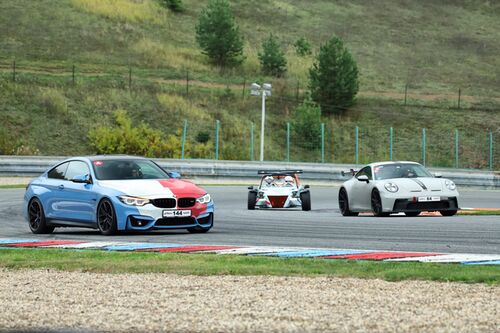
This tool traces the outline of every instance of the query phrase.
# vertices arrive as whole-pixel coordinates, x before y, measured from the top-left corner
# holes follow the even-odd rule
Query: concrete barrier
[[[265,162],[243,161],[197,160],[191,159],[153,159],[160,165],[168,170],[180,172],[185,177],[198,177],[218,179],[257,179],[257,170],[266,169],[299,169],[305,171],[301,177],[305,180],[331,182],[342,182],[348,179],[348,176],[342,176],[341,171],[347,171],[351,168],[358,169],[362,167],[351,164],[308,163],[292,162]],[[59,156],[0,156],[0,176],[35,176],[39,175],[56,163],[66,158]],[[452,179],[458,185],[472,186],[492,188],[500,188],[500,173],[488,171],[459,169],[429,168],[432,173],[440,172],[443,177]]]

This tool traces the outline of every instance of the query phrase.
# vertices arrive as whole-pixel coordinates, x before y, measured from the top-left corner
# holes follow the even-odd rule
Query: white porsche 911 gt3
[[[373,212],[375,216],[387,216],[392,213],[404,212],[408,216],[417,216],[423,211],[438,211],[444,216],[451,216],[456,214],[458,209],[458,200],[459,194],[453,181],[442,178],[439,174],[433,175],[421,165],[415,162],[400,161],[396,162],[381,162],[369,164],[358,171],[351,170],[353,177],[347,181],[343,183],[339,191],[338,200],[340,211],[343,216],[355,216],[362,212]]]

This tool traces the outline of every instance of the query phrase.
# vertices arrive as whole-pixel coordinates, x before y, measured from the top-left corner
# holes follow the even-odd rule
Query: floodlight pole
[[[263,88],[260,92],[262,96],[262,104],[261,123],[261,131],[260,150],[260,161],[262,162],[264,159],[264,138],[265,114],[265,101],[266,93],[264,89]]]

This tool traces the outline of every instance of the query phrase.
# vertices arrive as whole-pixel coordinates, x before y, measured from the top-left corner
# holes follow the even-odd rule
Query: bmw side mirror
[[[168,175],[172,178],[176,179],[180,179],[181,178],[181,174],[177,172],[173,171],[169,172],[168,171]]]
[[[253,190],[254,189],[253,186],[249,186],[248,188],[249,190]]]
[[[369,183],[369,181],[368,176],[364,175],[360,175],[357,179],[359,180],[357,181],[361,181],[364,182]]]
[[[72,182],[76,183],[91,184],[92,182],[90,178],[90,175],[86,174],[87,175],[78,175],[71,179]]]
[[[309,189],[311,187],[309,185],[305,185],[304,187],[305,189]]]
[[[442,178],[442,174],[440,173],[434,173],[434,177],[437,178]]]

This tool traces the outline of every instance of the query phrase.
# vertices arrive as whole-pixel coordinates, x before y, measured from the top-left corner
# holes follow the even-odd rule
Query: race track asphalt
[[[297,209],[289,210],[260,210],[250,211],[246,210],[247,190],[245,186],[205,186],[214,199],[216,207],[215,226],[211,231],[205,234],[190,234],[184,230],[168,231],[155,231],[144,233],[122,234],[110,237],[102,236],[95,230],[74,228],[59,228],[51,235],[32,235],[21,213],[24,189],[0,189],[0,238],[33,239],[71,239],[93,241],[154,242],[188,244],[202,244],[291,247],[336,248],[405,251],[424,251],[454,253],[473,253],[500,254],[500,216],[456,216],[452,217],[430,216],[407,217],[403,216],[394,216],[379,218],[368,216],[344,217],[339,213],[337,201],[338,187],[311,187],[312,199],[312,209],[309,213]],[[500,190],[462,190],[459,206],[466,207],[500,208]]]

